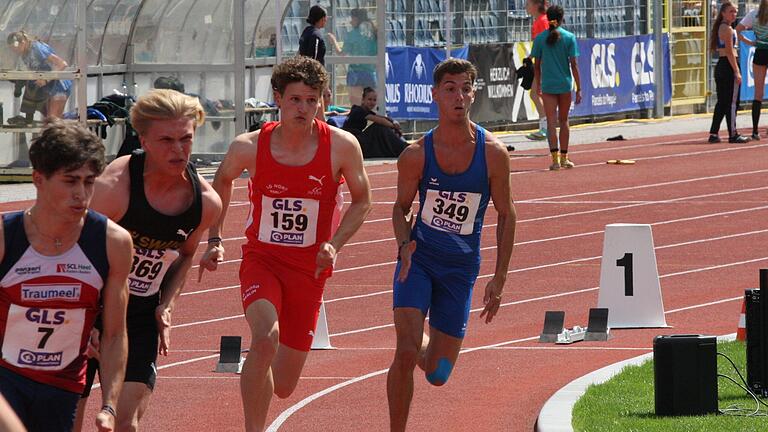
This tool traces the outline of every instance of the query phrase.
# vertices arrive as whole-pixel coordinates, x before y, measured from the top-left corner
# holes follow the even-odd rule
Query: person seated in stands
[[[326,117],[330,117],[349,114],[350,110],[351,109],[344,107],[332,104],[332,94],[330,88],[326,88],[323,93],[323,105],[324,113]]]
[[[19,56],[30,71],[64,71],[68,66],[67,62],[57,55],[50,46],[40,41],[23,31],[19,31],[8,34],[7,43],[12,51]],[[45,98],[45,116],[60,118],[63,114],[66,102],[72,90],[72,80],[50,80],[40,79],[27,82],[26,90]]]
[[[402,137],[399,123],[388,117],[379,115],[373,111],[377,104],[377,93],[373,88],[367,87],[363,89],[362,105],[353,105],[343,128],[356,136],[363,151],[364,158],[389,158],[398,157],[408,144]]]

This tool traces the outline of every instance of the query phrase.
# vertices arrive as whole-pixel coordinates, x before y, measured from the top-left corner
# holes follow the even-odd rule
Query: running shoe
[[[569,169],[575,167],[575,164],[566,157],[561,156],[560,159],[560,166],[563,168]]]
[[[527,139],[537,141],[541,141],[546,139],[546,135],[541,133],[541,131],[536,131],[538,132],[534,132],[527,135],[526,136]]]
[[[720,143],[721,141],[720,137],[719,136],[714,134],[710,134],[708,141],[708,143]]]
[[[728,142],[731,143],[745,143],[749,142],[749,138],[745,136],[737,134],[732,137],[729,138]]]
[[[556,162],[554,162],[550,165],[549,170],[552,171],[556,171],[560,169],[560,163]]]
[[[753,133],[752,135],[751,133],[750,139],[753,141],[760,141],[760,138],[759,133]]]

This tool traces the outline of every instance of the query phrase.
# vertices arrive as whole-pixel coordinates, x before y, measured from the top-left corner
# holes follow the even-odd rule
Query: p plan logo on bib
[[[303,244],[304,240],[304,233],[289,233],[276,231],[272,231],[271,236],[272,241],[276,243],[295,245],[299,245]]]
[[[46,352],[37,352],[21,349],[19,352],[18,364],[20,365],[42,367],[57,367],[62,365],[63,351],[50,353]]]
[[[457,234],[461,232],[462,227],[462,223],[455,223],[446,219],[441,218],[437,216],[433,216],[431,223],[432,226],[436,227],[445,231]]]

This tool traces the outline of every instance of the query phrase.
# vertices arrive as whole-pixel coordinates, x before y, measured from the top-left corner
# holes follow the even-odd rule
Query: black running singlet
[[[193,194],[193,201],[189,208],[179,215],[171,216],[160,213],[150,205],[145,195],[143,178],[145,157],[145,152],[133,152],[129,162],[130,186],[130,197],[128,209],[118,224],[130,232],[134,245],[134,250],[132,266],[128,281],[130,296],[127,315],[143,312],[153,312],[159,301],[159,292],[164,277],[169,268],[179,255],[178,248],[200,224],[202,215],[202,203],[201,190],[198,175],[192,163],[187,165],[187,176],[191,179]]]

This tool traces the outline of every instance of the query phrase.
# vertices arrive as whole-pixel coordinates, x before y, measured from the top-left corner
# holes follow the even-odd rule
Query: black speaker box
[[[746,345],[747,367],[747,380],[749,388],[758,395],[763,395],[766,389],[764,359],[763,332],[763,317],[761,301],[761,289],[748,289],[745,291],[746,317]]]
[[[653,346],[655,397],[655,415],[664,416],[687,415],[701,415],[718,412],[717,369],[717,358],[716,337],[699,335],[672,335],[655,337]]]

